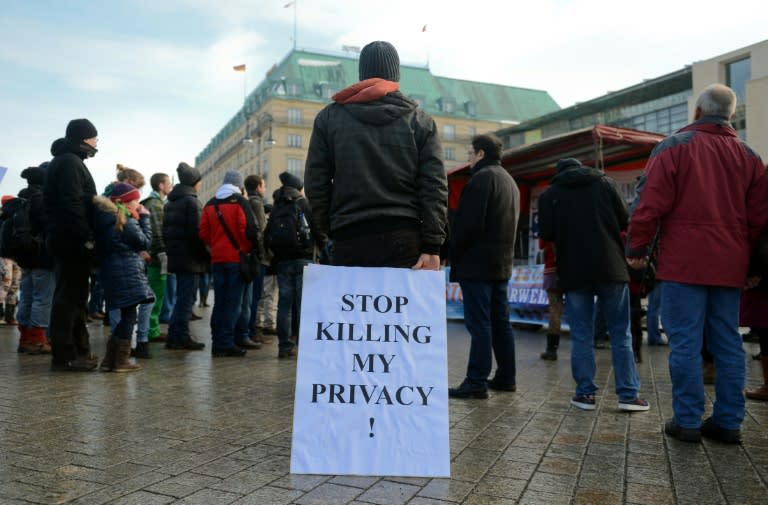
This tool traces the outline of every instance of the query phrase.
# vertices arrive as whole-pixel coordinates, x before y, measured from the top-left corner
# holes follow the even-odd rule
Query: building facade
[[[358,57],[293,50],[267,73],[266,77],[247,97],[243,106],[197,157],[195,162],[203,175],[201,197],[205,201],[213,196],[227,170],[238,170],[245,176],[252,174],[262,175],[267,183],[266,199],[271,200],[272,192],[279,187],[278,175],[285,170],[303,178],[305,160],[314,120],[318,112],[329,103],[336,92],[358,81]],[[492,131],[558,110],[558,105],[546,91],[447,78],[433,75],[426,67],[401,65],[400,87],[402,92],[413,99],[435,119],[441,140],[446,168],[466,162],[470,140],[473,135]]]

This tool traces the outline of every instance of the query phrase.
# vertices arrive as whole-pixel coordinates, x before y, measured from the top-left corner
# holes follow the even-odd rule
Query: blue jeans
[[[707,346],[713,357],[717,375],[715,387],[716,399],[714,403],[712,418],[717,425],[725,429],[739,430],[744,417],[745,403],[743,392],[745,381],[745,360],[742,339],[738,331],[740,289],[686,284],[664,281],[662,295],[662,316],[670,347],[669,368],[672,385],[672,403],[675,421],[680,426],[686,428],[700,428],[705,403],[701,356],[703,333],[707,334]]]
[[[51,270],[39,269],[24,269],[20,283],[20,293],[16,316],[19,324],[24,326],[38,328],[47,328],[49,323],[55,282],[54,274]]]
[[[471,336],[471,343],[466,378],[467,382],[485,387],[491,370],[494,355],[498,364],[494,379],[502,384],[516,384],[515,349],[514,335],[509,320],[509,306],[507,294],[508,281],[460,281],[463,297],[465,324]]]
[[[280,261],[276,267],[279,293],[276,324],[279,342],[278,346],[280,351],[289,351],[295,346],[290,340],[291,335],[298,338],[300,323],[300,313],[304,267],[310,264],[310,260],[300,259],[294,259]]]
[[[119,340],[126,340],[130,341],[132,336],[134,326],[137,320],[137,315],[136,304],[128,307],[123,307],[119,309],[115,309],[118,313],[118,320],[112,327],[112,331],[113,337]],[[110,310],[110,322],[112,322],[111,314],[114,310]]]
[[[658,283],[648,295],[647,320],[647,325],[648,345],[655,345],[661,342],[660,321],[661,302],[662,292],[662,285]]]
[[[241,277],[239,263],[215,263],[212,268],[213,272],[214,290],[216,295],[214,302],[211,318],[212,349],[217,350],[225,350],[235,346],[236,326],[240,319],[244,293],[246,285]],[[244,324],[243,329],[247,331]]]
[[[199,297],[200,303],[207,299],[208,294],[210,289],[211,274],[207,272],[200,274],[199,283],[198,290],[199,288]]]
[[[635,365],[631,343],[629,290],[626,283],[600,283],[589,288],[569,291],[565,292],[566,300],[566,309],[571,330],[571,362],[572,374],[576,384],[576,396],[594,395],[598,388],[594,382],[596,367],[593,344],[595,301],[596,296],[604,315],[610,339],[612,361],[614,372],[616,393],[620,401],[632,401],[638,396],[640,382]]]
[[[177,298],[177,283],[176,274],[168,273],[166,279],[166,289],[162,309],[159,316],[160,322],[169,322],[173,312]]]
[[[187,342],[190,338],[189,323],[192,313],[198,281],[198,274],[194,273],[176,273],[176,300],[173,311],[170,318],[167,341],[171,343],[180,344]]]
[[[266,269],[266,265],[262,265],[261,268],[260,275],[252,282],[250,315],[248,325],[248,329],[249,337],[255,337],[256,333],[256,325],[258,306],[262,295],[264,283],[264,277]]]

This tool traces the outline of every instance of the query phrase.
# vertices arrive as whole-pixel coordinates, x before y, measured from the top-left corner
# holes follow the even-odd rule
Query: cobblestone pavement
[[[492,394],[488,400],[450,400],[451,479],[290,475],[289,470],[295,360],[278,360],[275,342],[240,359],[211,358],[208,348],[203,352],[169,351],[153,343],[154,359],[142,362],[144,370],[135,374],[50,372],[48,357],[16,354],[17,330],[4,326],[0,328],[0,504],[32,503],[121,504],[383,504],[435,505],[442,504],[676,504],[768,503],[768,403],[748,401],[743,446],[728,446],[704,440],[703,444],[686,444],[664,438],[660,431],[663,420],[671,415],[671,397],[665,347],[645,348],[645,360],[640,367],[644,395],[653,405],[649,412],[629,414],[617,411],[611,376],[609,350],[598,350],[598,410],[589,413],[568,406],[573,390],[568,357],[569,341],[565,338],[558,362],[542,362],[537,356],[544,346],[544,333],[517,331],[518,392]],[[449,322],[449,381],[454,386],[463,378],[469,338],[461,322]],[[90,325],[95,351],[103,353],[107,331],[98,323]],[[759,379],[758,361],[748,361],[748,383],[755,385]],[[207,318],[192,325],[194,335],[208,335]],[[749,352],[756,352],[756,344],[747,344]]]

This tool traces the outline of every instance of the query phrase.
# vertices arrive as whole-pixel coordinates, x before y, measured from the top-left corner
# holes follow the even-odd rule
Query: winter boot
[[[116,346],[116,364],[112,371],[120,373],[125,372],[132,372],[140,370],[141,366],[130,362],[131,344],[130,339],[118,339]]]
[[[547,334],[547,346],[545,352],[541,353],[540,357],[544,360],[557,360],[557,350],[559,346],[560,334]]]
[[[17,322],[15,318],[16,309],[16,305],[7,303],[5,305],[5,320],[6,324],[11,325],[17,325]]]
[[[20,335],[18,349],[17,347],[17,352],[24,353],[28,352],[30,344],[30,336],[28,331],[28,327],[23,325],[18,325]]]
[[[107,342],[106,352],[100,366],[100,371],[108,372],[114,370],[116,366],[116,340],[114,337],[110,337],[110,338]]]
[[[27,353],[30,354],[50,354],[52,351],[51,347],[47,340],[46,333],[46,329],[41,327],[27,327],[28,341],[29,341]]]
[[[763,385],[757,388],[748,390],[745,393],[747,398],[751,399],[756,400],[768,401],[768,356],[764,355],[760,357],[761,359],[762,370],[764,381]]]
[[[151,359],[152,357],[149,351],[149,342],[137,342],[136,348],[131,351],[131,356],[140,359]]]

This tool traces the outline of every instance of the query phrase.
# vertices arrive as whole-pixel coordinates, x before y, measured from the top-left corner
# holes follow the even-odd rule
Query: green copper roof
[[[421,107],[431,115],[490,121],[524,121],[561,109],[546,91],[447,78],[432,75],[428,68],[401,64],[400,90],[405,94],[418,101]],[[224,141],[243,124],[245,117],[257,111],[263,103],[271,99],[289,99],[329,104],[332,94],[358,81],[358,58],[354,57],[299,50],[293,50],[279,63],[270,70],[264,80],[250,93],[244,105],[196,158],[197,165],[204,160]]]

